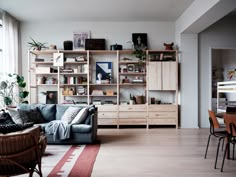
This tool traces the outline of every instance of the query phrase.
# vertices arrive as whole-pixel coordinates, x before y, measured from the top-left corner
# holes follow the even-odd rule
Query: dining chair
[[[228,134],[226,130],[225,129],[221,129],[220,125],[215,115],[214,111],[208,110],[210,126],[210,132],[208,138],[207,146],[206,147],[205,158],[206,160],[209,145],[211,137],[212,136],[213,136],[219,139],[217,149],[215,163],[214,168],[216,169],[218,157],[219,149],[221,141],[222,139],[223,141],[222,147],[223,149],[224,139],[227,138]]]
[[[223,159],[222,161],[221,172],[223,172],[224,163],[227,151],[229,154],[230,152],[230,144],[233,144],[233,161],[234,159],[234,153],[236,141],[236,115],[234,114],[226,114],[225,113],[224,118],[226,125],[226,129],[228,133],[228,135],[226,147],[224,153]]]

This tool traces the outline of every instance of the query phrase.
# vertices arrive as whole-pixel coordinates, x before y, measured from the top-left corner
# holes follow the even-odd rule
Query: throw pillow
[[[20,115],[17,109],[10,109],[8,108],[9,113],[12,118],[12,120],[13,120],[15,124],[23,124],[23,120]]]
[[[35,108],[30,110],[13,109],[9,109],[9,112],[15,124],[22,124],[22,125],[26,123],[32,122],[36,124],[38,123],[42,123],[43,122],[43,118],[41,114],[38,109],[39,108]]]
[[[61,120],[67,122],[69,125],[72,121],[80,111],[81,108],[77,107],[69,107],[65,112],[62,117]]]
[[[79,124],[83,122],[86,118],[88,114],[88,109],[89,108],[85,107],[84,108],[83,107],[72,121],[71,124]]]
[[[4,110],[1,110],[0,115],[0,124],[14,124],[14,123],[9,113]]]
[[[29,110],[24,110],[18,109],[18,111],[20,115],[23,120],[23,123],[32,122],[36,124],[43,123],[44,120],[38,108],[36,106],[36,108]]]

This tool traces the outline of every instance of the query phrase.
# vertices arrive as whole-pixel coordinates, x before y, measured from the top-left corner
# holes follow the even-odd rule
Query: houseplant
[[[12,105],[15,101],[15,103],[19,102],[20,103],[28,103],[28,101],[24,99],[28,96],[29,92],[25,90],[26,84],[25,80],[24,82],[24,77],[17,74],[2,74],[4,75],[0,75],[0,96],[2,97],[3,105],[7,106]]]
[[[28,43],[30,47],[30,49],[33,48],[33,50],[41,50],[42,48],[46,48],[45,44],[47,43],[42,43],[35,40],[31,37],[31,40],[33,41],[29,42]]]

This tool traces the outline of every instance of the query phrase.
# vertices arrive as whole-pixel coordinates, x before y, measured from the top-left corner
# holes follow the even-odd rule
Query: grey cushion
[[[70,107],[75,107],[82,108],[82,106],[73,105],[57,104],[56,107],[56,120],[61,120],[62,117],[66,110]]]
[[[22,118],[21,118],[20,114],[17,109],[8,109],[9,113],[12,118],[12,120],[13,120],[15,124],[23,124],[24,123]]]
[[[79,112],[78,114],[77,112],[77,114],[72,121],[71,124],[79,124],[83,122],[84,122],[87,117],[88,113],[88,109],[89,108],[86,107],[82,108]]]
[[[70,124],[80,111],[82,109],[78,107],[72,107],[70,106],[64,113],[61,119],[63,121],[68,122],[66,123]]]
[[[19,104],[18,107],[19,109],[24,110],[28,110],[33,109],[37,107],[38,107],[39,110],[45,121],[46,122],[50,122],[50,121],[55,119],[56,111],[56,105],[54,104]]]

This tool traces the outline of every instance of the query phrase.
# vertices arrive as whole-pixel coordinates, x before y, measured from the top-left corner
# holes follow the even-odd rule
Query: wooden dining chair
[[[222,139],[224,143],[224,140],[228,135],[227,131],[223,129],[220,128],[220,125],[215,115],[214,111],[208,110],[210,126],[210,134],[209,132],[208,140],[205,153],[205,158],[206,160],[209,145],[211,137],[212,136],[213,136],[219,139],[217,149],[215,163],[214,168],[216,169],[218,157],[219,149],[221,141]]]
[[[224,163],[227,151],[229,154],[230,152],[230,144],[233,144],[233,160],[234,158],[234,153],[236,141],[236,115],[234,114],[225,114],[224,117],[225,122],[226,126],[226,129],[228,133],[228,135],[226,147],[224,153],[223,159],[222,161],[221,172],[223,172]]]

